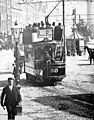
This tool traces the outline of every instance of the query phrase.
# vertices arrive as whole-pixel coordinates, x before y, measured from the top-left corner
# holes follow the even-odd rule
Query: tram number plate
[[[51,69],[50,72],[53,73],[58,73],[58,69],[57,68],[55,69]]]

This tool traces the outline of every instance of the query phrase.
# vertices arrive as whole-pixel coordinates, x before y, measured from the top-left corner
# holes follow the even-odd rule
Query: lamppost
[[[17,23],[17,21],[16,21],[13,28],[11,28],[13,37],[14,37],[15,45],[14,51],[15,63],[14,72],[14,76],[16,84],[16,86],[19,86],[20,88],[20,77],[19,64],[19,49],[18,44],[19,46],[20,37],[22,30],[21,32],[22,28],[19,27]]]

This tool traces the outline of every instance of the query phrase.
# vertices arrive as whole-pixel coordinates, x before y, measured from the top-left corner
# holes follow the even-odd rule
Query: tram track
[[[43,89],[48,90],[46,91],[52,92],[64,98],[64,97],[67,98],[71,99],[71,96],[77,96],[78,94],[78,98],[73,98],[73,101],[78,101],[78,102],[92,106],[94,106],[94,104],[90,103],[92,102],[87,102],[87,98],[82,99],[82,97],[80,100],[80,95],[83,95],[84,96],[89,94],[92,95],[92,92],[85,89],[81,87],[79,83],[78,84],[78,80],[77,78],[75,82],[76,86],[75,89],[73,86],[69,86],[69,85],[62,83],[64,82],[59,83],[55,86],[43,87]],[[72,91],[70,89],[73,89],[73,91],[77,90],[79,92],[75,93],[71,93],[71,92],[70,93],[64,89],[68,89],[69,91]]]
[[[65,84],[65,81],[61,80],[63,81],[56,84],[58,85],[52,86],[41,86],[43,87],[35,86],[33,85],[29,86],[30,84],[26,86],[26,90],[24,85],[24,87],[22,87],[22,88],[24,92],[23,91],[24,100],[24,104],[28,107],[29,107],[31,103],[32,105],[31,100],[34,104],[33,108],[36,105],[40,106],[40,109],[42,105],[43,106],[42,110],[46,110],[46,108],[53,109],[54,110],[59,111],[63,113],[64,112],[66,112],[71,115],[76,114],[78,116],[83,116],[81,117],[85,116],[87,118],[92,118],[93,114],[92,116],[92,112],[94,105],[91,103],[86,101],[87,97],[87,95],[84,100],[79,99],[80,97],[83,98],[86,94],[82,92],[79,93],[81,93],[80,95],[77,90],[77,93],[73,93],[74,89],[73,90],[72,92],[70,86],[69,84],[68,86],[67,81]],[[80,84],[75,87],[76,88],[77,86],[78,88]],[[48,112],[48,109],[47,109],[48,113],[51,111],[49,110]],[[75,81],[75,85],[76,83],[77,82],[79,81]],[[77,80],[80,78],[78,77],[79,78],[75,80]],[[25,83],[24,83],[25,85],[27,84]],[[77,78],[76,76],[75,78]],[[70,90],[70,94],[69,92]],[[28,103],[27,101],[28,99]],[[84,96],[81,96],[82,95]]]

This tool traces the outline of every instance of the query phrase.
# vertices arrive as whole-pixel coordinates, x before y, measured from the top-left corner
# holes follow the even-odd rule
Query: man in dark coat
[[[55,26],[54,31],[54,40],[61,41],[62,37],[62,34],[61,23],[58,23],[58,26]]]
[[[8,85],[4,87],[1,95],[1,105],[5,110],[4,106],[6,106],[7,111],[8,115],[8,120],[15,120],[15,116],[17,113],[17,107],[16,107],[19,103],[20,101],[21,103],[22,98],[21,100],[21,95],[17,87],[15,86],[14,85],[14,79],[10,77],[9,79],[8,77]]]

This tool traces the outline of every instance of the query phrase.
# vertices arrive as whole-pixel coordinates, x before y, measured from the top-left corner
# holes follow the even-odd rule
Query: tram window
[[[62,51],[63,53],[62,48],[61,46],[57,46],[56,48],[55,55],[55,61],[62,61],[63,54]]]
[[[52,47],[50,45],[46,45],[44,48],[44,53],[47,53],[47,51],[52,58]]]
[[[30,52],[31,52],[31,57],[34,57],[34,52],[33,47]]]
[[[29,57],[28,54],[28,49],[25,49],[25,57],[28,58]]]
[[[40,49],[36,49],[35,52],[35,60],[40,60],[40,61],[44,60],[44,56],[42,52],[43,52],[43,50],[39,48]]]
[[[26,49],[25,51],[25,55],[27,59],[33,57],[34,56],[33,51],[33,49]]]

